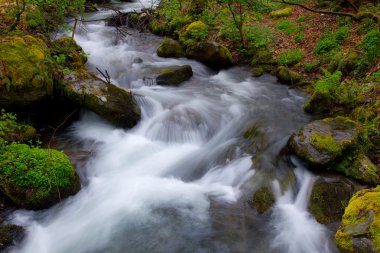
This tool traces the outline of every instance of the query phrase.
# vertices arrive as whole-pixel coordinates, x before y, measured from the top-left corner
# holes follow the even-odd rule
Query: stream
[[[75,164],[82,181],[82,191],[48,210],[40,211],[17,210],[11,217],[13,223],[24,226],[28,232],[23,242],[12,248],[9,252],[30,253],[82,253],[203,252],[304,253],[337,252],[331,231],[316,221],[307,210],[309,196],[315,177],[294,157],[279,156],[291,133],[311,120],[302,108],[307,95],[278,83],[274,77],[266,75],[260,78],[252,78],[250,68],[238,67],[216,72],[195,61],[187,59],[166,59],[158,57],[155,52],[163,38],[130,30],[127,37],[119,36],[113,27],[107,27],[103,21],[83,24],[74,38],[89,55],[88,69],[96,73],[96,67],[109,72],[113,83],[122,88],[131,90],[142,112],[142,119],[137,126],[129,130],[115,128],[91,112],[84,111],[80,120],[76,122],[60,136],[62,148],[79,147],[81,151],[91,154],[90,158]],[[195,76],[178,87],[158,86],[149,77],[153,68],[186,64],[191,65]],[[264,184],[269,184],[275,193],[276,201],[272,210],[260,215],[248,205],[253,191]],[[144,2],[149,7],[149,1],[131,3],[115,3],[117,7],[124,11],[139,10]],[[258,133],[248,151],[242,134],[251,126]],[[98,19],[112,14],[109,10],[101,10],[96,13],[88,14],[87,19]]]

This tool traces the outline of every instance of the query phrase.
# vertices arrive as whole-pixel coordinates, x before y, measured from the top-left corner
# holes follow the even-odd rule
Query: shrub
[[[328,36],[319,40],[315,48],[314,47],[314,52],[318,55],[322,55],[330,52],[330,51],[338,46],[334,38],[330,36]]]
[[[298,31],[298,28],[291,22],[287,20],[284,20],[277,23],[276,28],[279,30],[281,30],[288,34],[292,34]]]
[[[359,43],[364,52],[364,53],[371,62],[375,61],[380,55],[380,33],[378,30],[372,29],[374,30],[369,31],[365,36]]]
[[[279,55],[278,60],[280,64],[290,66],[294,65],[300,62],[304,56],[304,54],[302,50],[298,49],[291,49],[283,52]]]

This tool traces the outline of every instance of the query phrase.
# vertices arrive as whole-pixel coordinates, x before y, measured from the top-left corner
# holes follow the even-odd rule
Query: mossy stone
[[[207,38],[208,37],[209,29],[207,25],[201,21],[195,21],[190,24],[184,29],[179,34],[179,40],[184,44],[186,44],[186,40],[193,39],[197,41],[201,41]]]
[[[310,113],[321,114],[329,112],[331,107],[332,101],[331,96],[329,92],[325,90],[315,90],[310,99],[308,99],[303,108],[306,112]]]
[[[302,79],[302,76],[298,73],[287,68],[283,66],[279,66],[276,73],[276,76],[279,82],[283,84],[294,85],[300,84]]]
[[[185,66],[176,66],[164,68],[159,70],[160,73],[156,79],[157,84],[162,85],[178,85],[185,81],[189,80],[192,77],[193,73],[191,66],[187,65],[183,65]]]
[[[0,38],[0,106],[4,107],[19,106],[24,106],[39,102],[44,99],[49,98],[53,92],[52,62],[49,51],[43,40],[29,35],[25,36],[4,36]]]
[[[374,189],[365,189],[358,192],[352,197],[346,209],[342,218],[342,223],[335,235],[335,240],[339,249],[345,253],[370,252],[380,252],[380,185]]]
[[[185,57],[185,52],[180,43],[175,40],[171,39],[165,39],[160,45],[158,49],[157,50],[157,54],[159,57],[170,58],[168,57],[176,58]]]
[[[326,166],[336,161],[343,153],[346,149],[354,147],[357,145],[360,129],[360,125],[356,122],[348,118],[339,116],[339,117],[313,121],[302,128],[295,134],[292,135],[289,141],[289,146],[292,151],[301,158],[312,165],[319,166]]]
[[[231,54],[229,50],[225,47],[215,42],[199,42],[193,41],[187,45],[186,52],[186,56],[193,59],[197,60],[214,69],[222,69],[230,67],[233,65],[233,59]]]
[[[293,13],[293,11],[291,7],[286,7],[288,8],[285,8],[277,10],[270,12],[269,16],[273,18],[278,18],[291,16]]]
[[[120,88],[112,84],[107,83],[97,77],[93,74],[83,70],[83,71],[71,73],[64,76],[64,80],[56,84],[57,89],[57,93],[73,102],[94,112],[117,126],[125,128],[131,128],[137,124],[141,117],[141,113],[139,108],[133,98],[133,95],[128,91]]]
[[[80,188],[79,178],[68,158],[63,152],[51,149],[32,148],[27,145],[23,144],[12,143],[11,145],[3,147],[0,154],[0,186],[4,194],[7,195],[18,207],[37,209],[42,208],[46,208],[58,202],[62,199],[77,192]]]
[[[261,214],[267,211],[272,208],[275,202],[275,197],[272,190],[268,187],[267,186],[263,186],[254,193],[251,201],[250,202],[251,207],[255,209],[260,214]]]
[[[262,76],[265,72],[263,67],[259,66],[253,68],[252,73],[253,77],[258,77]]]
[[[354,194],[355,188],[354,184],[347,179],[341,178],[320,178],[314,183],[310,197],[309,204],[309,210],[313,215],[318,222],[324,224],[329,224],[340,220],[344,212],[344,210],[353,194]]]
[[[62,37],[52,43],[51,49],[51,53],[53,57],[55,57],[59,58],[60,56],[64,58],[61,63],[64,67],[75,70],[83,68],[87,60],[87,56],[83,50],[72,38],[68,37]]]

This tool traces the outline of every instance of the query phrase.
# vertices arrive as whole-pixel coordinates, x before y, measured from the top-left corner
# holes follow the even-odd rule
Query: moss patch
[[[353,242],[354,237],[358,236],[370,239],[376,249],[376,253],[380,251],[380,186],[376,187],[378,188],[361,190],[354,195],[350,201],[346,209],[342,219],[342,224],[336,234],[335,238],[337,245],[342,252],[349,252],[351,253],[358,252]],[[360,235],[355,232],[359,230],[363,231]],[[374,214],[372,218],[370,212]]]
[[[79,179],[73,167],[65,154],[56,150],[52,150],[36,148],[31,148],[27,145],[14,143],[2,148],[0,156],[0,185],[2,190],[13,202],[21,207],[30,208],[43,208],[55,203],[61,199],[78,191],[80,187]]]
[[[26,105],[45,98],[52,94],[53,88],[52,68],[50,54],[48,49],[44,42],[40,39],[28,35],[26,36],[5,36],[0,38],[0,104],[4,106],[13,105]]]

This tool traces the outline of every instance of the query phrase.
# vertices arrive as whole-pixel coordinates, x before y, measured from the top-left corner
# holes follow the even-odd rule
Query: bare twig
[[[108,84],[112,84],[110,75],[109,74],[107,70],[105,70],[105,73],[101,71],[97,66],[96,69],[105,79],[105,80]]]

